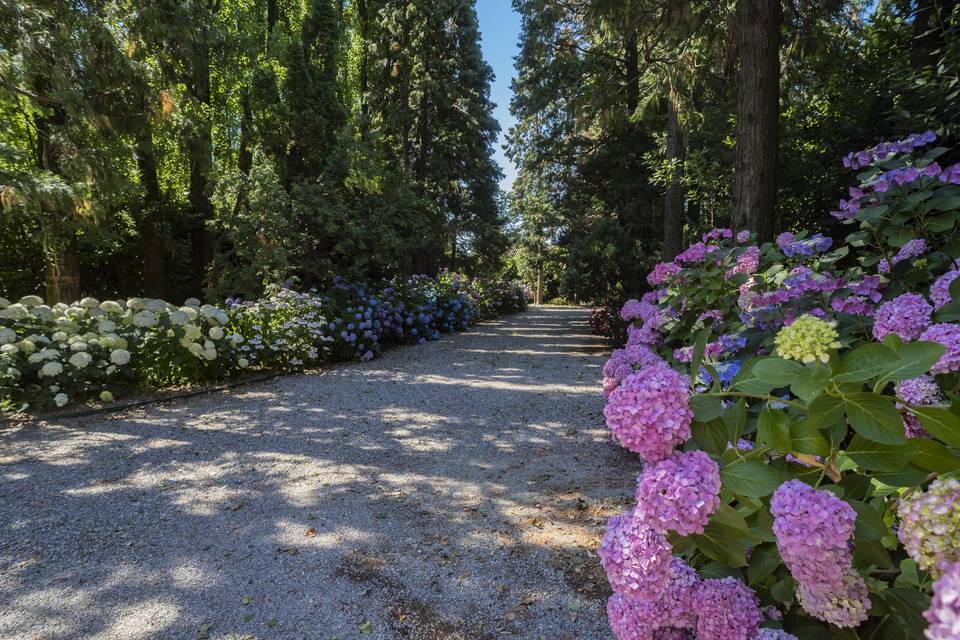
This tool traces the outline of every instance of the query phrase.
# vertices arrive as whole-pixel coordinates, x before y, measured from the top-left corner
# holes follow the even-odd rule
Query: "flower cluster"
[[[627,376],[611,394],[604,411],[608,427],[624,447],[639,454],[646,462],[656,462],[669,456],[675,446],[684,442],[690,437],[690,425],[694,414],[689,407],[689,379],[664,364],[656,364]]]
[[[960,264],[937,278],[931,286],[930,293],[930,299],[933,301],[935,310],[939,310],[951,302],[951,297],[949,292],[949,288],[952,283],[960,274]]]
[[[655,464],[647,465],[638,479],[636,495],[637,504],[634,514],[660,533],[674,531],[681,535],[701,533],[709,518],[720,504],[719,493],[721,484],[718,465],[702,450],[684,453],[677,452]]]
[[[604,397],[608,398],[610,393],[619,386],[623,379],[638,369],[642,369],[663,362],[661,358],[647,346],[640,344],[631,344],[622,349],[614,350],[610,358],[603,367],[604,383]]]
[[[798,239],[793,233],[785,232],[779,235],[776,240],[777,245],[785,255],[789,257],[804,256],[809,256],[827,251],[832,245],[832,239],[821,234],[815,234],[807,238]]]
[[[894,334],[906,341],[917,340],[929,326],[933,309],[927,301],[921,295],[913,293],[905,293],[883,304],[877,309],[874,320],[873,335],[877,340],[881,340],[890,334]]]
[[[744,583],[732,577],[703,580],[696,593],[696,606],[698,613],[696,632],[698,640],[751,640],[763,619],[756,596]]]
[[[857,152],[852,152],[843,157],[843,165],[848,168],[856,170],[884,160],[895,154],[908,153],[918,148],[934,142],[938,137],[930,130],[922,133],[910,135],[903,139],[893,142],[882,142],[872,148]]]
[[[871,603],[863,577],[853,569],[844,574],[840,589],[819,589],[812,585],[803,583],[798,586],[797,593],[798,601],[807,612],[819,619],[842,628],[851,628],[856,627],[867,619]]]
[[[634,514],[626,513],[610,518],[599,551],[599,555],[611,586],[615,592],[626,597],[647,601],[655,600],[665,592],[669,582],[668,568],[672,555],[672,549],[664,536],[650,527]]]
[[[931,607],[923,614],[929,624],[926,634],[927,640],[953,640],[960,637],[960,562],[946,563],[940,567],[940,576],[933,586],[933,599]]]
[[[945,347],[945,352],[938,361],[930,370],[932,374],[946,374],[960,369],[960,325],[944,323],[938,323],[928,327],[920,334],[920,340],[939,343]]]
[[[900,525],[898,531],[898,537],[909,555],[922,568],[935,571],[939,562],[952,562],[960,560],[960,482],[955,479],[938,479],[933,481],[925,492],[918,492],[901,500],[899,504]]]
[[[783,358],[797,360],[804,363],[821,362],[825,363],[829,361],[830,351],[841,346],[837,340],[838,336],[835,323],[823,320],[812,315],[807,314],[802,316],[778,332],[774,340],[778,352]]]

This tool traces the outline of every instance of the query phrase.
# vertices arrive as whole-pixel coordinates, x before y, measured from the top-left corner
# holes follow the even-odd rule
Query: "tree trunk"
[[[164,212],[157,171],[156,159],[152,137],[152,127],[148,116],[145,116],[137,129],[135,137],[137,165],[140,181],[144,188],[144,202],[136,221],[143,264],[143,291],[146,295],[162,299],[165,294],[165,260],[161,229],[164,218]]]
[[[193,125],[193,130],[188,141],[188,153],[190,166],[189,201],[199,224],[193,233],[192,242],[194,266],[194,287],[197,294],[202,290],[208,269],[214,259],[214,235],[207,225],[215,216],[209,193],[209,177],[212,166],[212,145],[211,124],[206,114],[211,101],[209,43],[206,29],[202,29],[197,41],[192,62],[192,75],[189,89],[195,100],[202,106],[205,113],[197,117]]]
[[[738,74],[735,180],[734,184],[732,225],[734,232],[748,228],[756,233],[760,242],[769,241],[773,236],[775,224],[777,144],[779,109],[779,47],[782,10],[779,0],[738,0],[736,12],[737,41],[740,63]]]
[[[366,0],[357,0],[358,20],[360,27],[360,40],[362,44],[361,58],[359,65],[359,88],[360,110],[361,116],[359,125],[362,138],[366,138],[369,128],[368,79],[369,55],[368,51],[369,41],[369,20]]]
[[[662,253],[662,260],[671,260],[682,250],[682,235],[684,220],[684,189],[682,184],[683,166],[685,159],[685,145],[679,115],[679,106],[675,95],[671,92],[668,103],[668,133],[666,155],[670,168],[670,175],[664,199],[664,218],[663,225],[664,231]]]
[[[44,224],[42,244],[45,255],[46,302],[51,305],[60,302],[70,303],[79,300],[81,296],[79,273],[79,250],[76,234],[72,233],[65,238],[60,229],[52,229],[52,225]]]

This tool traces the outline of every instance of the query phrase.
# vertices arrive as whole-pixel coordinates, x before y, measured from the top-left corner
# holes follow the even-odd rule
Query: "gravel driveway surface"
[[[637,460],[610,442],[602,421],[601,370],[608,349],[587,330],[585,309],[565,307],[538,307],[419,347],[397,348],[369,364],[351,364],[116,414],[0,428],[0,638],[6,640],[255,639],[572,640],[609,639],[604,610],[608,590],[595,552],[607,517],[631,501]]]

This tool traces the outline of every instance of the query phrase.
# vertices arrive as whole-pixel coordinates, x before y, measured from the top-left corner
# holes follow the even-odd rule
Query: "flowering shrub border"
[[[658,264],[647,277],[654,290],[623,305],[620,316],[629,323],[626,347],[615,351],[604,369],[605,418],[614,438],[644,460],[633,509],[611,520],[599,552],[614,591],[608,606],[611,627],[619,640],[674,638],[733,640],[849,638],[957,640],[960,628],[960,314],[960,164],[942,168],[936,161],[947,149],[921,150],[936,138],[930,131],[847,156],[844,163],[862,172],[834,216],[854,228],[841,244],[821,234],[785,232],[773,243],[756,246],[748,233],[715,228],[668,263]]]
[[[437,277],[415,276],[378,286],[338,281],[327,292],[300,292],[276,287],[259,301],[228,300],[222,308],[189,299],[181,307],[162,300],[134,298],[102,302],[89,297],[72,304],[47,305],[37,296],[25,296],[15,303],[0,298],[0,410],[12,411],[65,405],[94,397],[105,403],[136,388],[159,389],[191,383],[230,380],[245,371],[295,371],[333,361],[357,359],[368,362],[389,345],[427,342],[447,333],[464,330],[480,319],[527,308],[526,290],[516,283],[477,281],[446,272]]]

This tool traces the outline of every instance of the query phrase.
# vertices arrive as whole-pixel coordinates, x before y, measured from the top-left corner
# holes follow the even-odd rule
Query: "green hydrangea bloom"
[[[939,561],[960,561],[960,483],[956,479],[938,480],[933,481],[926,491],[913,494],[899,502],[900,525],[898,529],[898,536],[908,553],[921,568],[930,570],[936,575]]]
[[[786,359],[792,359],[807,363],[819,361],[825,363],[829,361],[829,350],[839,348],[838,336],[834,322],[829,322],[806,313],[791,324],[781,329],[776,336],[774,341],[780,356]]]

